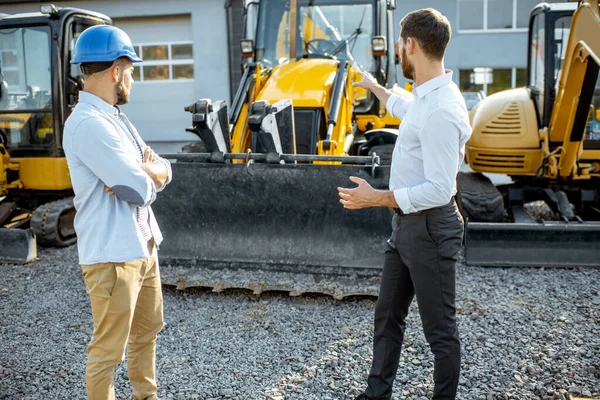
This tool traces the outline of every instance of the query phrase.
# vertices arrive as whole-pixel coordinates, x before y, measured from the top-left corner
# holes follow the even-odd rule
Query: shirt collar
[[[452,70],[446,69],[444,74],[440,76],[434,78],[418,86],[413,89],[413,93],[416,97],[420,98],[424,97],[431,92],[443,86],[452,82],[452,78],[453,74]]]
[[[105,101],[99,97],[91,93],[80,90],[79,93],[79,102],[87,103],[94,106],[107,113],[111,115],[118,116],[120,112],[119,108],[115,106],[109,104]]]

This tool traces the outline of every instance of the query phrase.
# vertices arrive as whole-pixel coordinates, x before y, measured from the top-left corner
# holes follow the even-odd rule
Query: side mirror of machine
[[[254,55],[254,44],[253,40],[249,39],[242,39],[240,45],[241,43],[241,49],[242,57],[245,58],[252,58]]]
[[[385,55],[387,49],[387,45],[386,38],[383,36],[373,36],[371,42],[372,52],[374,57],[379,57]]]

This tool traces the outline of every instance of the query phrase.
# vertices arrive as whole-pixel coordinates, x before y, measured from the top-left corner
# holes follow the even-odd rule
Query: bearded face
[[[116,84],[117,105],[124,105],[128,103],[130,99],[131,79],[127,79],[128,75],[122,69],[119,78]]]
[[[406,47],[402,45],[402,50],[400,59],[403,75],[406,79],[410,80],[414,80],[414,65],[409,61],[408,56],[406,52]]]

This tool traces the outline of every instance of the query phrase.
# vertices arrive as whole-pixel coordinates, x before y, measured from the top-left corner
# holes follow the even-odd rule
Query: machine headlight
[[[374,36],[371,41],[373,56],[377,57],[378,56],[382,56],[385,54],[386,50],[386,38],[383,36]]]
[[[42,5],[40,8],[40,12],[43,14],[51,15],[55,15],[58,14],[58,10],[56,6],[52,4],[48,4],[46,5]]]
[[[254,53],[254,45],[253,40],[245,39],[241,41],[241,51],[242,55],[244,58],[248,58],[253,57]]]

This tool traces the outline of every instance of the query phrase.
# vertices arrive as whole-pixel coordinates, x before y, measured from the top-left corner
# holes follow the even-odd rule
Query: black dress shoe
[[[356,396],[355,400],[371,400],[363,393],[362,393],[357,397]]]

